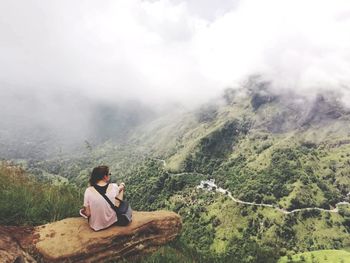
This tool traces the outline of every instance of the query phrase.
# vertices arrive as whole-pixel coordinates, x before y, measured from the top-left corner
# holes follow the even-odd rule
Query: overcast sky
[[[346,90],[350,82],[350,1],[346,0],[189,0],[146,1],[135,0],[0,0],[0,90],[15,89],[19,92],[23,89],[41,89],[79,92],[87,96],[116,100],[134,98],[150,102],[178,100],[188,103],[204,101],[229,86],[235,86],[248,74],[259,73],[274,81],[276,87],[309,90],[319,87],[329,87]]]

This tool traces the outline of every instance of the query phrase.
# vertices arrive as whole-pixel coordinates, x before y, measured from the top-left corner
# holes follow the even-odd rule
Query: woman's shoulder
[[[92,186],[90,186],[86,188],[85,193],[88,193],[94,190],[94,187]]]

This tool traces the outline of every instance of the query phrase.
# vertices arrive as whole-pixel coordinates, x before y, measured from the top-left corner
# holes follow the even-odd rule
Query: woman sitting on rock
[[[87,188],[84,195],[84,208],[80,212],[81,215],[89,218],[89,224],[92,229],[96,231],[106,228],[114,224],[122,226],[126,225],[130,222],[123,217],[118,218],[116,212],[106,200],[102,195],[103,194],[118,208],[120,201],[116,200],[118,199],[123,200],[124,190],[125,192],[125,186],[122,182],[119,187],[116,183],[109,183],[111,174],[109,170],[108,166],[98,166],[93,169],[89,182],[91,186]]]

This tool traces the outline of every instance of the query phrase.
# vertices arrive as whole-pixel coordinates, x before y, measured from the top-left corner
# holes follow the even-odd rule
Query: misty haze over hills
[[[94,145],[110,140],[116,143],[123,141],[129,132],[136,126],[148,121],[157,114],[149,107],[137,101],[130,101],[118,103],[98,100],[92,100],[87,98],[76,92],[69,92],[63,93],[59,91],[53,92],[43,90],[39,92],[33,93],[31,89],[23,92],[9,91],[6,93],[2,92],[3,107],[0,113],[1,124],[0,137],[0,155],[2,159],[21,158],[39,158],[52,157],[56,155],[78,152],[85,148],[86,143]]]
[[[349,82],[350,10],[349,2],[344,0],[329,1],[227,0],[218,2],[193,0],[150,1],[130,0],[100,2],[91,0],[82,3],[65,0],[40,1],[32,0],[22,2],[5,0],[0,2],[0,78],[1,110],[0,138],[2,158],[17,156],[25,157],[38,149],[53,153],[81,146],[84,141],[101,142],[110,138],[122,140],[129,129],[147,121],[160,112],[182,108],[192,110],[221,96],[225,88],[240,88],[251,74],[259,74],[269,81],[272,90],[277,93],[293,90],[297,95],[313,101],[321,90],[333,91],[340,100],[347,104],[350,100]]]
[[[97,2],[92,0],[84,2],[29,0],[21,3],[17,1],[1,1],[0,6],[0,68],[1,116],[0,137],[2,158],[13,156],[24,156],[39,149],[54,153],[81,146],[84,141],[101,142],[109,139],[122,140],[130,129],[149,120],[160,112],[180,109],[194,109],[221,96],[225,88],[240,88],[251,74],[259,74],[269,82],[269,89],[277,93],[293,90],[297,95],[313,101],[321,90],[333,91],[336,96],[345,103],[350,102],[349,79],[350,6],[348,1],[289,1],[227,0],[218,2],[193,0],[149,1],[131,0]]]
[[[328,121],[339,118],[350,113],[349,107],[345,104],[341,93],[333,90],[321,90],[311,95],[303,95],[291,90],[281,90],[275,89],[271,82],[258,75],[253,75],[245,80],[240,87],[227,89],[200,106],[186,109],[180,105],[170,105],[166,108],[153,108],[148,104],[144,104],[139,101],[122,101],[118,102],[111,100],[92,99],[76,92],[66,92],[42,90],[34,93],[29,90],[19,92],[11,91],[2,94],[4,103],[4,107],[0,114],[3,126],[0,137],[1,151],[1,159],[25,159],[29,158],[40,159],[63,154],[72,154],[84,151],[87,145],[97,145],[110,141],[116,144],[125,143],[135,131],[139,130],[148,123],[168,116],[181,116],[180,113],[191,112],[197,114],[199,122],[208,121],[216,116],[217,109],[223,106],[237,103],[240,99],[244,100],[248,96],[255,112],[264,104],[275,103],[281,103],[285,106],[272,117],[271,112],[256,121],[261,125],[266,126],[269,132],[283,132],[304,129],[314,125],[327,125]]]

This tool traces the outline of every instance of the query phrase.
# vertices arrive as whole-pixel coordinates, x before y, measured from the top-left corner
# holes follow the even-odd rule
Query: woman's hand
[[[88,205],[87,207],[83,207],[80,211],[81,213],[87,217],[90,217],[91,215],[90,208]]]
[[[119,186],[119,191],[125,191],[125,184],[122,182]]]

